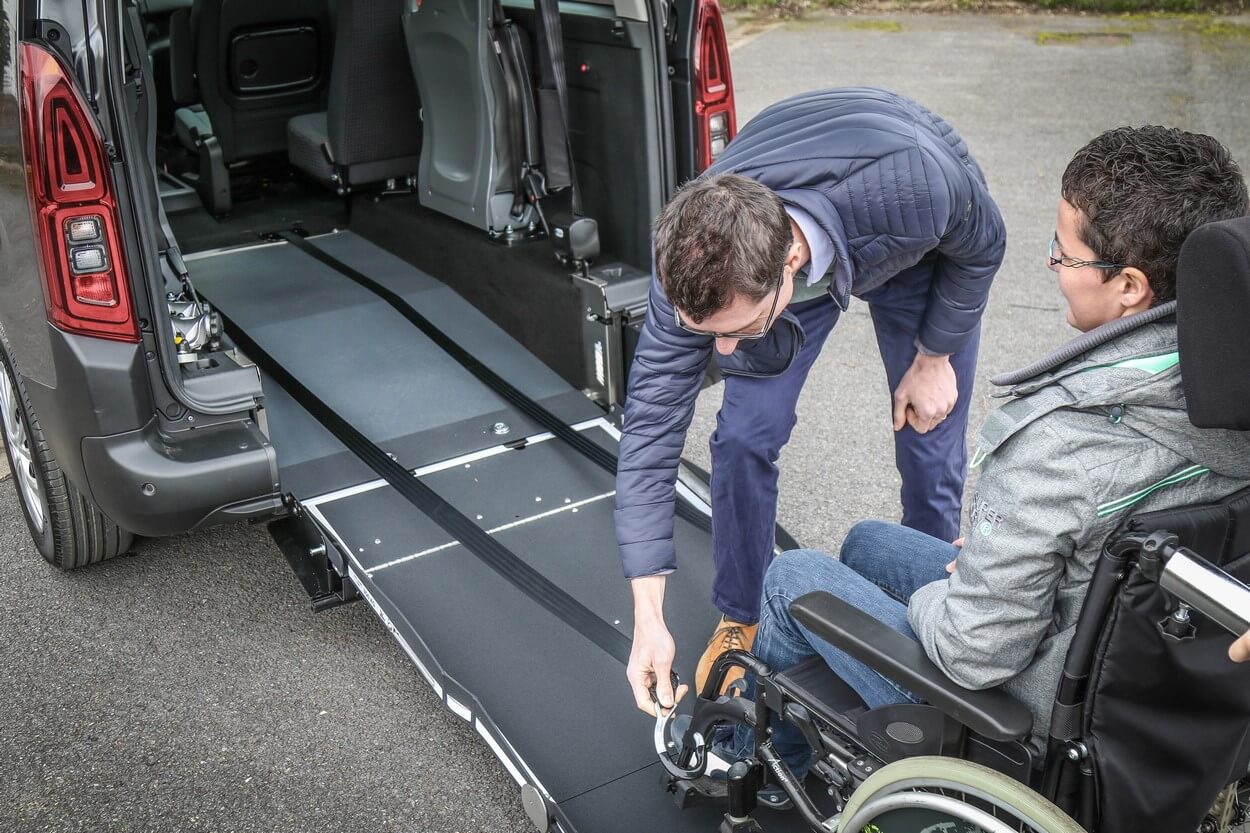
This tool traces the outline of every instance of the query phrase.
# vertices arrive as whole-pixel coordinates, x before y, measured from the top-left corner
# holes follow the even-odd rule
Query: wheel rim
[[[37,533],[43,534],[46,521],[41,485],[35,469],[35,463],[20,401],[7,368],[0,375],[0,402],[5,440],[10,458],[14,465],[13,477],[17,480],[22,501]]]
[[[938,829],[954,831],[975,830],[984,833],[1005,833],[1012,830],[1021,833],[1047,833],[1046,828],[1018,809],[1008,806],[995,797],[957,782],[944,782],[936,779],[923,784],[903,782],[877,797],[857,814],[857,818],[848,820],[845,830],[871,829],[874,825],[864,826],[864,822],[885,821],[890,812],[911,808],[923,808],[941,813],[949,813],[943,818],[962,821],[970,827],[953,826],[949,828],[940,823],[924,828],[923,833]]]
[[[972,814],[947,812],[940,820],[927,813],[927,817],[902,819],[901,815],[916,816],[906,805],[911,805],[920,811],[946,811],[944,799],[953,799],[980,813],[989,814],[985,828],[973,825],[973,829],[1004,829],[1026,833],[1087,833],[1084,829],[1051,802],[1022,783],[981,765],[958,759],[929,756],[901,759],[879,769],[857,788],[838,817],[838,832],[843,833],[860,833],[859,824],[866,830],[904,830],[911,833],[936,826],[947,833],[967,828],[963,826],[948,827],[942,823],[958,819],[965,822],[973,821]],[[886,818],[899,812],[900,818]]]

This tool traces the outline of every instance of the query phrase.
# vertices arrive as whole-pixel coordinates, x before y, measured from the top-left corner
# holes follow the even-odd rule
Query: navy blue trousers
[[[841,311],[828,296],[790,307],[805,331],[805,344],[790,369],[775,378],[761,378],[725,375],[724,399],[711,440],[713,521],[713,554],[716,571],[711,597],[715,606],[731,618],[744,623],[758,622],[763,578],[774,552],[779,452],[788,441],[796,421],[795,405],[808,374]],[[979,342],[979,329],[965,347],[950,358],[957,379],[958,401],[954,410],[937,428],[921,436],[908,425],[894,434],[895,460],[901,479],[902,524],[947,542],[958,536],[967,460],[966,434]],[[859,298],[868,303],[889,386],[878,418],[891,424],[894,392],[916,355],[915,341],[926,309],[935,263],[928,258]],[[854,432],[858,425],[846,425],[841,430]]]

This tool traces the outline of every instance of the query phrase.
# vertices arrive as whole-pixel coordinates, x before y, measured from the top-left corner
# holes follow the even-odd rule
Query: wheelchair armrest
[[[1025,705],[999,690],[968,690],[956,684],[930,660],[920,644],[841,599],[825,592],[818,591],[806,594],[791,604],[790,611],[800,623],[824,639],[910,691],[981,736],[998,741],[1020,740],[1028,736],[1033,724],[1032,714]]]

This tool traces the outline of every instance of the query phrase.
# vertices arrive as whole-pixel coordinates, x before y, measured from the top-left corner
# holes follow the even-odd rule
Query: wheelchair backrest
[[[1065,665],[1065,674],[1052,719],[1048,780],[1060,804],[1090,832],[1126,833],[1144,830],[1195,831],[1221,788],[1245,775],[1250,759],[1250,666],[1231,663],[1226,653],[1233,637],[1218,624],[1186,609],[1134,566],[1142,538],[1162,528],[1177,534],[1181,542],[1242,581],[1250,583],[1250,491],[1248,487],[1217,503],[1147,513],[1127,520],[1122,535],[1108,544],[1097,567]],[[1068,750],[1087,757],[1073,762]]]
[[[1186,546],[1244,582],[1250,582],[1250,487],[1215,503],[1157,511],[1129,518],[1108,542],[1093,575],[1067,657],[1053,713],[1044,790],[1088,830],[1100,833],[1196,830],[1222,787],[1245,776],[1250,758],[1250,664],[1232,664],[1226,653],[1232,638],[1220,625],[1182,606],[1135,566],[1141,543],[1152,531],[1169,530]],[[1198,428],[1250,429],[1250,376],[1240,367],[1250,348],[1250,217],[1209,224],[1192,233],[1182,248],[1177,277],[1179,357],[1189,419]]]
[[[1195,230],[1187,239],[1180,253],[1177,284],[1179,349],[1182,378],[1190,420],[1196,427],[1250,430],[1250,376],[1243,364],[1250,355],[1250,328],[1245,325],[1250,312],[1250,217],[1212,223]]]

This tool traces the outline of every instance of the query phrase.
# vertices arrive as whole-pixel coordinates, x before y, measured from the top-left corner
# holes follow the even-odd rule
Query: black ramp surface
[[[630,586],[622,577],[613,530],[614,477],[558,439],[539,440],[540,428],[497,397],[381,298],[306,252],[285,243],[208,255],[192,261],[193,278],[259,360],[267,353],[276,377],[289,373],[290,394],[267,381],[267,417],[287,490],[293,488],[352,558],[354,579],[453,712],[469,720],[519,781],[529,781],[569,807],[571,826],[583,833],[638,830],[629,814],[609,813],[589,798],[602,788],[606,800],[655,766],[650,720],[636,710],[624,678],[624,667],[590,626],[599,625],[622,646],[632,633]],[[601,412],[439,282],[349,232],[315,239],[330,255],[395,291],[491,369],[569,422],[598,421]],[[302,386],[337,414],[344,432],[357,432],[392,455],[400,467],[422,470],[421,481],[510,551],[492,565],[454,540],[390,485],[375,485],[376,477],[290,395]],[[685,520],[675,529],[682,567],[668,582],[667,617],[688,679],[714,623],[709,535]],[[709,830],[699,814],[681,814],[651,780],[633,799],[665,830]],[[534,584],[505,576],[512,557],[572,599],[582,619],[539,603]],[[615,452],[615,440],[598,426],[583,434]],[[500,443],[533,437],[528,447],[507,449]],[[489,430],[496,420],[509,424],[507,436]]]
[[[372,440],[413,468],[500,442],[488,429],[496,422],[505,421],[512,437],[535,433],[537,429],[441,351],[382,299],[287,243],[278,243],[188,258],[188,268],[201,293],[272,356]],[[435,279],[350,232],[340,232],[311,241],[335,257],[387,285],[516,386],[569,422],[598,417],[602,412],[457,295]],[[336,465],[314,465],[341,454],[340,446],[277,395],[268,418],[285,482],[306,494],[338,488],[354,481]]]
[[[470,692],[538,781],[565,809],[581,833],[641,830],[714,830],[719,816],[705,811],[679,811],[659,788],[651,737],[652,721],[637,711],[625,682],[623,666],[483,564],[429,520],[413,513],[396,491],[383,486],[316,506],[360,564],[372,593],[385,599],[417,634],[445,675],[438,684]],[[499,541],[625,635],[633,633],[629,584],[622,578],[612,524],[613,478],[554,440],[444,469],[422,478],[434,490],[497,537]],[[681,520],[677,528],[681,568],[668,580],[667,616],[688,678],[717,615],[709,603],[711,572],[708,536]],[[630,811],[604,809],[627,797]],[[657,827],[638,827],[639,818],[655,820]],[[787,821],[769,830],[802,829]],[[585,433],[603,441],[607,435],[592,428]]]

